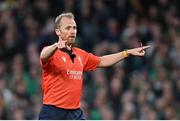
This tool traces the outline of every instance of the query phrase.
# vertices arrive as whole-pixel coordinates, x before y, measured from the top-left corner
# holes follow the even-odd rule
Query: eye
[[[70,30],[70,28],[72,27],[68,26],[64,29],[69,30]]]
[[[77,30],[77,26],[74,26],[73,29],[76,30]]]

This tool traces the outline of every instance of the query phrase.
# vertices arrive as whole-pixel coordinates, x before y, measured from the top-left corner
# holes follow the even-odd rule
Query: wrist
[[[125,49],[122,53],[124,58],[128,57],[129,55],[128,51],[126,50]]]

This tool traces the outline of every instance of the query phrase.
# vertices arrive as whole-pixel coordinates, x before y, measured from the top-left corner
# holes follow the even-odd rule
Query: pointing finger
[[[142,48],[143,50],[151,47],[152,46],[143,46]]]

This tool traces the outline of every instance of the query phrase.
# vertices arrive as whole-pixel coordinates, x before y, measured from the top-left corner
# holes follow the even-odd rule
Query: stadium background
[[[74,12],[78,28],[77,45],[82,48],[97,55],[103,55],[120,51],[126,48],[131,48],[140,46],[140,41],[145,45],[151,45],[152,47],[148,49],[145,57],[132,57],[120,62],[114,66],[102,69],[98,69],[94,72],[84,73],[84,83],[82,101],[81,106],[88,119],[170,119],[180,119],[180,29],[179,13],[180,5],[180,0],[1,0],[0,3],[0,119],[37,119],[41,104],[41,91],[40,84],[41,72],[39,62],[39,51],[46,45],[53,43],[57,38],[54,32],[54,20],[57,15],[64,11],[69,11]]]

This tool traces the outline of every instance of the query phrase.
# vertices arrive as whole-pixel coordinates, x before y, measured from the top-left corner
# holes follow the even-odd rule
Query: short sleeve
[[[50,66],[51,61],[53,60],[53,56],[49,58],[45,64],[42,63],[42,59],[40,57],[40,65],[44,68],[46,68],[49,64]]]
[[[40,64],[43,70],[48,69],[50,69],[51,62],[53,61],[54,55],[50,57],[49,58],[45,64],[43,64],[41,57],[40,59]],[[43,49],[44,49],[44,48],[43,47]]]
[[[85,63],[84,71],[91,71],[96,69],[100,62],[100,57],[96,56],[91,53],[88,53],[87,58],[86,65]]]

